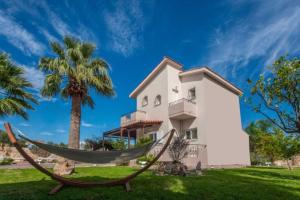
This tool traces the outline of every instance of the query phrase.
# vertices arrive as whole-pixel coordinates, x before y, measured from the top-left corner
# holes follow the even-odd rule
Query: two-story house
[[[141,137],[147,135],[157,139],[161,138],[170,130],[175,128],[178,133],[185,134],[185,138],[189,141],[188,154],[183,161],[188,167],[193,168],[200,165],[202,168],[221,167],[233,167],[250,165],[249,142],[248,135],[243,131],[241,123],[240,112],[239,98],[242,94],[241,90],[207,67],[195,68],[184,71],[181,64],[165,56],[164,58],[154,69],[133,91],[128,97],[136,99],[136,112],[126,114],[121,117],[120,128],[105,132],[103,136],[115,136],[128,138],[128,141],[137,140]],[[169,160],[168,152],[160,160]],[[159,145],[153,151],[153,153],[159,151]]]

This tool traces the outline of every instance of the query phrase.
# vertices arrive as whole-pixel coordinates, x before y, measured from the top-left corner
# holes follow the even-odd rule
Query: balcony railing
[[[191,100],[190,100],[183,98],[170,103],[169,104],[169,117],[172,119],[180,119],[178,120],[192,118],[196,117],[197,112],[197,108],[196,103]]]
[[[146,120],[146,112],[144,111],[138,110],[133,112],[127,113],[121,116],[121,126],[125,126],[142,120]]]

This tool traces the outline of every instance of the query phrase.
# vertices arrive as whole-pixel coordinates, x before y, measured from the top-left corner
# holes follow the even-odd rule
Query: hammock
[[[168,134],[169,134],[168,138],[158,154],[145,166],[137,171],[125,177],[115,180],[109,180],[100,182],[98,181],[91,181],[91,182],[76,180],[68,178],[63,177],[55,174],[50,171],[34,161],[33,158],[28,155],[22,148],[19,144],[13,132],[9,123],[4,124],[9,139],[21,155],[33,166],[38,170],[43,173],[50,177],[56,181],[60,183],[48,193],[52,195],[56,193],[61,190],[65,186],[84,187],[107,186],[105,187],[123,185],[127,192],[131,190],[129,182],[142,173],[151,167],[162,155],[166,150],[170,143],[175,132],[175,129],[173,129],[164,136],[164,137],[157,141],[158,143],[162,139]],[[140,152],[136,149],[144,149],[151,148],[147,146],[135,149],[122,151],[118,151],[121,155],[125,156],[127,151],[127,154],[129,154],[132,152]],[[24,140],[26,138],[27,141],[34,142],[40,145],[44,143],[35,142],[23,136]],[[77,150],[71,149],[75,155],[78,151],[82,152],[81,150]],[[65,148],[57,147],[61,150],[58,152],[62,152],[61,149],[67,149]],[[46,148],[52,149],[47,144]],[[115,157],[114,159],[119,159]]]
[[[123,163],[127,161],[135,159],[147,153],[151,148],[154,143],[151,143],[141,147],[130,149],[114,151],[90,151],[61,147],[32,140],[22,135],[18,136],[29,142],[37,146],[42,149],[47,151],[51,153],[68,159],[81,162],[90,163],[104,164],[107,163],[114,163],[118,164]]]

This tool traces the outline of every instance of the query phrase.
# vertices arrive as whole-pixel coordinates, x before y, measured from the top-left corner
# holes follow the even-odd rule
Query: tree
[[[8,137],[7,133],[4,131],[3,132],[0,128],[0,142],[1,150],[3,150],[5,145],[7,145],[11,146],[11,144]]]
[[[169,152],[170,156],[172,159],[174,163],[181,163],[181,160],[188,154],[187,149],[188,145],[189,145],[188,141],[184,138],[184,134],[181,134],[176,137],[175,137],[169,147]]]
[[[294,135],[285,135],[281,130],[277,129],[277,131],[275,135],[280,144],[281,151],[281,155],[284,160],[286,160],[289,170],[293,169],[289,161],[293,159],[294,156],[300,153],[300,140],[298,135],[298,137]]]
[[[273,162],[277,159],[281,159],[281,149],[280,144],[276,137],[274,137],[274,127],[272,123],[267,120],[259,120],[255,122],[253,122],[245,129],[248,134],[249,134],[250,144],[250,148],[251,162],[254,164],[259,164],[267,162]]]
[[[9,146],[9,147],[13,146],[9,139],[8,134],[4,131],[0,129],[0,144],[1,150],[5,150],[4,149],[5,146]],[[25,140],[21,138],[18,139],[18,144],[22,147],[27,147],[27,144]]]
[[[294,156],[300,153],[300,141],[299,137],[294,134],[285,134],[281,129],[274,125],[268,120],[260,120],[251,123],[246,129],[246,131],[249,135],[250,141],[250,146],[251,162],[254,164],[258,164],[267,162],[267,161],[272,163],[276,160],[283,159],[287,161],[287,165],[290,170],[291,166],[289,162]]]
[[[300,62],[299,58],[289,59],[286,57],[281,57],[270,67],[271,71],[271,76],[266,77],[262,74],[259,79],[253,85],[251,80],[247,81],[252,85],[251,94],[258,97],[262,102],[257,104],[252,104],[252,100],[250,99],[250,103],[253,107],[255,112],[257,112],[261,114],[285,132],[288,133],[295,133],[300,134]]]
[[[112,144],[111,143],[111,142],[104,140],[103,142],[103,139],[99,137],[95,137],[91,139],[86,139],[84,142],[84,149],[89,150],[95,151],[101,149],[99,148],[104,148],[106,150],[112,150],[113,148]]]
[[[138,143],[137,141],[136,147],[141,147],[149,144],[153,142],[153,139],[151,137],[147,136],[145,137],[143,137],[139,138]]]
[[[28,115],[26,111],[35,109],[31,106],[38,103],[33,96],[33,95],[26,91],[32,88],[32,84],[24,78],[24,72],[23,68],[17,66],[11,62],[7,54],[0,52],[0,117],[4,117],[10,115],[18,115],[24,118],[24,119],[28,119]]]
[[[113,148],[113,149],[118,150],[122,150],[126,149],[126,144],[124,138],[120,138],[122,139],[118,139],[116,140],[111,142],[111,144]]]
[[[87,105],[93,108],[95,103],[90,95],[91,89],[102,95],[107,96],[114,96],[114,91],[111,80],[108,73],[109,68],[107,63],[103,59],[97,58],[93,58],[92,56],[95,50],[95,46],[91,43],[83,42],[69,36],[64,37],[64,43],[62,47],[60,43],[55,42],[51,42],[52,51],[56,54],[56,58],[44,57],[40,59],[39,67],[47,74],[44,82],[44,86],[41,91],[42,96],[49,97],[59,95],[64,99],[70,98],[72,102],[70,128],[68,146],[71,148],[79,149],[80,133],[81,111],[81,105]]]

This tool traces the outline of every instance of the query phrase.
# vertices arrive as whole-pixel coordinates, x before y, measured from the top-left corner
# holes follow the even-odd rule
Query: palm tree
[[[36,104],[38,103],[35,99],[32,94],[27,91],[25,91],[32,88],[32,84],[24,78],[24,72],[23,68],[17,66],[11,62],[8,55],[4,52],[0,52],[0,117],[4,117],[10,115],[18,115],[24,118],[24,119],[28,119],[28,115],[26,110],[33,110],[32,103]]]
[[[109,68],[107,63],[103,60],[99,58],[93,58],[92,56],[95,50],[95,46],[90,43],[82,42],[70,36],[65,36],[63,46],[56,42],[51,42],[52,51],[57,55],[55,58],[45,57],[40,59],[39,67],[47,74],[44,82],[44,86],[41,91],[42,96],[49,97],[59,95],[63,98],[66,99],[70,98],[72,102],[70,128],[68,146],[71,148],[79,149],[80,135],[81,109],[81,105],[87,105],[93,108],[94,106],[94,101],[90,95],[90,91],[93,90],[105,96],[114,96],[114,91],[112,82],[108,73]]]

